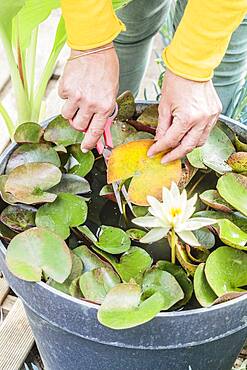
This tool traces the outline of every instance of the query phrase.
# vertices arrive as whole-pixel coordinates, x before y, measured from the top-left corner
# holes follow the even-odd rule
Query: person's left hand
[[[222,109],[222,105],[211,80],[204,82],[198,82],[185,79],[167,70],[163,83],[161,100],[159,106],[159,122],[156,133],[155,142],[148,151],[148,156],[152,157],[160,152],[171,150],[160,160],[163,164],[183,157],[190,152],[196,147],[202,146],[205,142],[210,132],[217,120]]]

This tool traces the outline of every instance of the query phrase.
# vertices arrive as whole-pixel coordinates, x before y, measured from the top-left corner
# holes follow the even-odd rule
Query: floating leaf
[[[158,125],[158,119],[159,115],[158,110],[158,104],[151,104],[146,107],[142,113],[138,118],[138,122],[142,123],[143,125],[152,127],[156,128]]]
[[[15,237],[17,235],[15,231],[9,228],[1,222],[0,223],[0,239],[4,240],[9,241]]]
[[[224,303],[237,298],[243,295],[247,294],[247,292],[230,292],[226,293],[216,299],[213,303],[213,305],[220,304],[220,303]]]
[[[109,265],[107,263],[103,261],[85,245],[81,245],[73,250],[73,253],[78,256],[82,260],[84,268],[84,272],[90,271],[94,269],[106,267]]]
[[[81,276],[79,281],[79,285],[84,297],[89,300],[98,303],[102,303],[107,293],[115,286],[120,283],[119,277],[111,268],[107,267],[100,267],[102,268],[97,268],[90,271],[86,272]]]
[[[73,297],[80,299],[83,298],[82,292],[81,292],[79,284],[79,279],[81,278],[77,277],[79,278],[74,279],[71,284],[69,288],[69,294]]]
[[[136,129],[127,123],[119,120],[115,120],[111,126],[111,131],[113,143],[114,148],[115,147],[124,143],[129,136],[129,135],[137,132]]]
[[[247,152],[247,143],[242,142],[237,138],[239,137],[235,136],[235,144],[237,151],[246,152]]]
[[[144,139],[153,139],[154,137],[154,135],[150,133],[142,131],[138,131],[138,132],[130,134],[125,140],[124,143],[128,143],[134,141],[136,141]]]
[[[117,98],[118,110],[117,119],[118,119],[122,121],[132,118],[135,112],[136,108],[135,99],[131,91],[127,91],[123,93]]]
[[[206,227],[201,227],[203,228],[193,231],[193,232],[201,246],[205,247],[203,248],[211,249],[215,244],[215,237],[213,233]]]
[[[150,207],[145,206],[141,206],[133,205],[133,212],[135,217],[144,217],[148,212],[148,208]]]
[[[49,190],[54,194],[58,194],[62,192],[64,193],[81,194],[87,193],[91,191],[90,186],[88,181],[80,176],[79,176],[72,174],[62,174],[61,182],[54,187]]]
[[[35,221],[37,226],[50,229],[56,233],[64,239],[70,236],[70,227],[78,226],[86,221],[87,215],[87,205],[85,201],[80,197],[72,194],[66,193],[60,193],[54,202],[50,204],[46,204],[40,207],[37,212]]]
[[[97,238],[96,237],[92,232],[86,225],[81,225],[83,226],[78,226],[77,229],[82,235],[86,237],[86,239],[93,243],[97,242]]]
[[[241,173],[247,173],[247,152],[236,152],[238,153],[234,153],[228,158],[227,162],[234,172]]]
[[[119,146],[113,150],[108,162],[107,182],[111,183],[115,181],[127,179],[133,176],[128,191],[130,200],[137,205],[148,205],[147,200],[147,195],[152,195],[160,199],[161,199],[162,191],[163,186],[170,187],[172,181],[179,181],[181,174],[181,162],[178,160],[165,165],[161,164],[160,161],[164,153],[159,154],[152,158],[147,157],[147,152],[149,148],[154,142],[151,140],[140,140]]]
[[[122,229],[109,226],[102,226],[101,229],[101,233],[100,233],[98,242],[94,244],[102,250],[112,254],[119,254],[124,252],[128,250],[130,247],[131,242],[129,237]]]
[[[0,178],[0,194],[3,201],[9,204],[14,204],[18,202],[18,201],[12,194],[5,191],[5,185],[8,178],[8,176],[6,175],[1,175]]]
[[[80,146],[81,145],[72,145],[70,148],[70,152],[72,156],[80,163],[70,168],[69,172],[77,175],[83,177],[87,175],[91,170],[93,166],[95,158],[94,157],[93,153],[90,151],[86,153],[82,153]]]
[[[125,329],[137,326],[149,321],[157,315],[164,305],[164,301],[163,297],[160,293],[156,293],[143,302],[141,302],[141,288],[137,284],[129,283],[124,283],[116,286],[110,290],[98,311],[98,321],[102,324],[113,329]]]
[[[116,200],[112,185],[104,185],[102,189],[100,191],[99,195],[103,197],[112,201],[116,202]]]
[[[126,230],[127,235],[129,236],[131,240],[140,241],[140,239],[146,235],[146,232],[145,231],[140,229],[133,228],[131,229]]]
[[[190,260],[185,246],[180,242],[178,241],[176,245],[176,256],[178,260],[181,265],[189,275],[193,276],[196,270],[197,266],[194,262]]]
[[[196,298],[200,305],[204,307],[208,307],[212,305],[217,298],[217,296],[211,288],[208,282],[207,281],[204,270],[205,266],[205,264],[201,263],[197,268],[195,272],[194,279],[194,289]]]
[[[67,149],[62,145],[57,145],[53,147],[56,152],[65,153],[67,153]]]
[[[66,147],[67,146],[74,144],[81,143],[83,139],[84,135],[83,133],[76,130],[69,124],[68,120],[64,119],[61,115],[59,115],[49,123],[49,124],[45,130],[44,135],[44,139],[47,141],[55,143],[57,145],[62,145]]]
[[[224,175],[219,178],[217,185],[217,189],[221,196],[230,204],[236,209],[243,213],[247,217],[247,177],[240,174],[229,173]]]
[[[217,190],[207,190],[200,194],[199,196],[203,203],[209,206],[214,209],[224,212],[231,212],[234,210],[233,209],[230,204],[225,201],[219,194]]]
[[[173,275],[166,271],[153,267],[145,273],[142,284],[143,294],[143,298],[149,297],[158,292],[163,295],[164,303],[162,310],[167,310],[175,304],[184,298],[184,294],[182,289],[177,281]]]
[[[6,262],[9,269],[13,274],[21,279],[29,281],[40,281],[42,276],[42,271],[51,278],[60,283],[64,282],[71,272],[72,262],[70,251],[66,244],[59,236],[48,230],[40,228],[32,228],[19,234],[12,239],[8,247],[6,255]]]
[[[236,225],[245,232],[247,233],[247,217],[238,212],[229,213],[225,213],[218,211],[200,211],[193,215],[195,217],[203,217],[217,219],[227,219],[234,223]],[[205,246],[207,246],[202,243],[201,244]],[[197,231],[193,232],[196,233],[196,232]]]
[[[247,239],[247,233],[242,230],[237,226],[229,220],[225,219],[221,220],[219,220],[218,224],[218,228],[216,225],[216,231],[217,229],[220,238],[223,243],[232,247],[239,249],[246,250],[247,252],[247,245],[246,247]]]
[[[40,143],[42,144],[23,144],[16,149],[10,156],[6,168],[6,174],[10,173],[12,170],[21,165],[29,163],[49,163],[53,164],[58,167],[61,165],[59,157],[56,151],[48,144]]]
[[[43,134],[43,130],[41,126],[39,124],[32,122],[27,122],[18,126],[16,130],[14,135],[14,139],[16,143],[39,143],[41,138]]]
[[[30,228],[35,226],[35,218],[36,208],[28,206],[22,205],[20,205],[22,204],[14,206],[10,205],[5,208],[2,212],[0,218],[1,222],[12,229],[13,229],[20,232],[20,231],[24,231]]]
[[[203,156],[201,148],[199,147],[200,148],[196,148],[191,152],[187,154],[187,157],[191,165],[196,168],[203,169],[207,169],[207,168],[204,164],[203,160]]]
[[[66,280],[62,283],[59,283],[51,279],[52,280],[48,280],[48,285],[52,286],[54,288],[67,294],[71,294],[70,288],[75,279],[76,279],[81,276],[83,268],[83,265],[81,259],[75,255],[76,254],[71,253],[72,261],[72,268],[70,274]]]
[[[189,259],[194,262],[198,263],[205,262],[207,259],[210,253],[207,249],[201,246],[192,247],[188,245],[186,245],[186,251]]]
[[[224,246],[219,248],[212,252],[208,258],[206,263],[205,272],[207,280],[211,287],[217,295],[217,296],[221,296],[225,293],[235,291],[240,292],[244,290],[240,288],[247,286],[247,255],[245,252],[229,247]]]
[[[179,301],[179,302],[175,304],[174,309],[177,309],[183,306],[191,299],[193,291],[193,286],[192,282],[188,277],[185,271],[179,266],[167,261],[158,261],[155,266],[156,267],[161,270],[166,271],[173,275],[174,277],[177,281],[182,289],[184,294],[184,298]]]
[[[16,168],[9,174],[5,184],[5,192],[9,192],[20,202],[27,204],[50,202],[52,202],[56,199],[56,195],[46,191],[60,182],[62,174],[58,168],[52,164],[48,163],[29,163],[20,166]]]

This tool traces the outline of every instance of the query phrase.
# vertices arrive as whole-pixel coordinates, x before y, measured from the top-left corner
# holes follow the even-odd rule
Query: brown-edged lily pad
[[[12,229],[13,229],[20,232],[28,229],[35,226],[35,218],[36,208],[29,206],[19,204],[19,205],[14,206],[10,205],[5,208],[2,212],[0,218],[1,222]]]
[[[70,227],[74,227],[78,226],[86,221],[87,215],[87,205],[85,201],[80,197],[76,195],[68,193],[60,193],[54,202],[50,204],[46,204],[40,207],[37,212],[35,220],[37,226],[50,229],[65,239],[70,235]]]
[[[217,189],[219,193],[228,203],[241,212],[247,217],[247,177],[243,175],[239,174],[232,173],[228,173],[220,177],[217,184]]]
[[[18,202],[18,200],[10,193],[5,191],[5,185],[8,178],[8,176],[6,175],[1,175],[0,178],[0,194],[3,201],[9,204],[14,204]]]
[[[118,146],[113,150],[108,162],[107,181],[109,184],[115,181],[128,179],[128,178],[132,177],[128,191],[130,200],[135,204],[143,206],[148,205],[146,196],[151,195],[161,199],[162,195],[162,188],[165,186],[169,188],[172,181],[178,182],[181,175],[181,161],[177,160],[165,165],[161,164],[161,159],[164,153],[159,154],[152,158],[147,157],[147,151],[154,142],[151,140],[141,140]]]
[[[4,240],[8,242],[16,236],[18,234],[13,230],[11,229],[1,222],[0,223],[0,240]]]
[[[136,108],[135,99],[131,91],[126,91],[120,95],[117,99],[118,109],[117,119],[121,120],[122,121],[132,118],[135,113]]]
[[[225,244],[235,248],[247,251],[247,233],[242,230],[232,222],[231,221],[226,219],[223,219],[218,221],[218,223],[215,227],[222,242]]]
[[[29,164],[24,164],[16,168],[9,174],[5,184],[5,191],[10,193],[20,202],[27,204],[31,204],[48,202],[52,202],[56,199],[56,195],[46,191],[52,187],[59,183],[62,175],[60,170],[54,165],[49,163],[27,163]]]
[[[84,135],[83,133],[76,130],[69,124],[68,120],[64,119],[61,115],[59,115],[49,123],[49,124],[45,130],[44,134],[44,138],[46,141],[55,143],[57,145],[62,145],[66,147],[67,146],[74,144],[81,143],[83,139]]]
[[[211,253],[206,262],[205,272],[207,281],[215,293],[219,297],[226,293],[234,291],[240,292],[243,291],[247,284],[247,255],[245,252],[229,247],[224,246],[220,247]]]
[[[193,276],[195,272],[198,265],[193,261],[189,258],[186,248],[185,244],[184,246],[180,241],[177,241],[176,248],[176,256],[178,260],[181,265],[189,275]]]
[[[217,298],[216,299],[213,303],[213,305],[224,303],[237,298],[242,297],[240,296],[245,295],[247,294],[247,290],[246,292],[230,292],[226,293],[221,296]]]
[[[80,176],[79,176],[72,174],[62,174],[61,182],[54,187],[49,190],[54,194],[58,194],[62,192],[64,193],[81,194],[87,193],[91,191],[90,186],[88,181]]]
[[[48,144],[42,143],[38,144],[23,144],[16,149],[10,156],[5,170],[6,174],[10,173],[12,170],[21,165],[29,163],[51,163],[58,167],[61,165],[59,157],[56,151]]]
[[[158,110],[158,104],[152,104],[148,106],[147,106],[142,113],[138,118],[138,122],[142,123],[143,125],[148,126],[155,128],[158,126],[158,119],[159,115]]]
[[[194,289],[196,298],[202,307],[208,307],[212,305],[215,301],[217,298],[217,296],[208,283],[205,274],[205,264],[201,263],[197,268],[194,275]]]
[[[235,137],[235,144],[237,151],[243,152],[247,152],[247,143],[243,142],[240,140],[239,139],[236,135]]]
[[[222,198],[219,194],[217,190],[211,189],[213,190],[207,190],[205,191],[201,194],[199,196],[203,203],[207,205],[216,210],[218,210],[224,212],[233,212],[233,207]]]
[[[227,162],[234,172],[241,173],[247,173],[247,152],[236,152],[238,153],[234,153],[228,158]]]
[[[77,160],[78,164],[74,165],[73,167],[69,169],[69,173],[75,174],[82,177],[86,176],[91,170],[93,166],[95,158],[94,157],[93,153],[90,151],[86,153],[82,153],[80,146],[81,145],[72,145],[69,150],[70,154]]]
[[[186,251],[189,259],[194,262],[197,263],[201,263],[206,261],[210,253],[207,249],[201,246],[192,247],[188,245],[186,245]]]
[[[71,271],[72,265],[71,253],[65,242],[56,234],[46,229],[38,228],[32,228],[19,234],[12,239],[8,247],[6,255],[6,262],[9,269],[13,274],[21,279],[29,281],[40,281],[42,276],[42,271],[51,278],[60,283],[63,283],[69,275]]]
[[[15,142],[20,143],[39,143],[41,138],[43,134],[43,130],[41,126],[39,124],[32,122],[26,122],[18,126],[14,134],[14,138]]]

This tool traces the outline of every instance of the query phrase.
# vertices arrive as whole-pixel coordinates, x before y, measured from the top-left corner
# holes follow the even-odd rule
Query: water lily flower
[[[202,228],[202,227],[211,225],[217,222],[217,220],[200,217],[191,218],[191,217],[195,211],[195,206],[197,199],[197,193],[191,199],[187,199],[187,193],[185,188],[180,195],[179,189],[176,183],[172,181],[171,190],[163,186],[162,197],[163,202],[161,202],[152,196],[148,196],[147,200],[150,205],[149,209],[149,215],[142,217],[135,218],[131,221],[139,226],[152,229],[140,240],[141,243],[151,243],[159,240],[166,236],[171,230],[172,244],[174,244],[175,234],[186,243],[192,246],[199,246],[200,244],[192,231]]]

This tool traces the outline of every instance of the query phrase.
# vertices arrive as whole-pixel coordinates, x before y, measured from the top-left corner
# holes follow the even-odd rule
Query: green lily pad
[[[6,168],[6,174],[10,173],[12,170],[21,165],[29,163],[51,163],[58,167],[61,165],[59,157],[56,151],[48,144],[41,143],[43,144],[23,144],[16,149],[10,156]]]
[[[193,291],[193,286],[192,282],[188,277],[186,273],[183,268],[172,263],[167,261],[158,261],[155,266],[157,268],[161,270],[166,271],[173,275],[175,279],[176,279],[183,291],[184,295],[184,296],[180,301],[176,303],[173,307],[174,310],[184,306],[187,302],[191,299]]]
[[[98,321],[102,324],[113,329],[125,329],[137,326],[153,319],[160,311],[164,305],[163,295],[159,292],[154,294],[142,303],[141,298],[142,291],[139,285],[131,283],[123,283],[116,286],[110,290],[98,311]]]
[[[35,221],[37,226],[50,229],[56,233],[65,240],[70,234],[70,227],[74,227],[78,226],[86,221],[87,215],[87,205],[85,201],[80,197],[73,194],[65,193],[60,193],[54,202],[50,204],[46,204],[40,207],[37,212]]]
[[[120,283],[120,278],[111,268],[107,267],[100,267],[102,268],[97,268],[90,271],[86,272],[80,277],[79,284],[82,293],[85,299],[98,303],[102,303],[105,297],[110,290],[115,286]]]
[[[228,158],[227,162],[230,166],[234,172],[241,173],[247,173],[247,152],[236,152],[238,153],[234,153]]]
[[[29,281],[40,281],[42,276],[42,271],[57,282],[63,283],[67,278],[71,272],[72,264],[71,254],[69,249],[64,241],[59,236],[48,230],[40,228],[32,228],[19,234],[12,239],[8,247],[6,255],[6,262],[9,269],[13,274],[21,279]]]
[[[45,128],[44,137],[45,141],[52,142],[58,145],[68,146],[74,144],[81,143],[84,137],[83,133],[76,130],[69,124],[68,120],[65,119],[60,115],[54,119],[50,122],[46,129]]]
[[[234,210],[233,209],[230,204],[225,201],[219,194],[217,190],[207,190],[200,194],[199,196],[203,203],[207,205],[216,210],[218,210],[224,212],[231,212]]]
[[[79,176],[84,177],[92,170],[94,163],[95,158],[94,157],[93,153],[90,151],[86,153],[82,153],[80,146],[81,145],[73,145],[70,147],[70,151],[71,155],[80,163],[69,169],[69,173],[72,173]]]
[[[243,213],[247,217],[247,177],[240,174],[229,173],[224,175],[219,178],[217,185],[217,189],[221,196],[230,204],[236,209]]]
[[[114,147],[122,144],[125,143],[125,142],[129,135],[137,132],[136,129],[127,123],[119,120],[115,120],[111,126],[111,132],[112,136],[113,144]]]
[[[148,210],[149,207],[145,206],[141,206],[133,205],[133,210],[135,218],[136,217],[144,217],[146,214],[147,216]]]
[[[138,122],[142,123],[143,125],[152,127],[156,128],[158,125],[158,119],[159,115],[158,110],[158,104],[151,104],[146,107],[142,113],[138,118]]]
[[[0,194],[3,201],[9,204],[14,204],[18,202],[18,201],[12,194],[5,191],[5,185],[8,178],[8,176],[6,175],[1,175],[0,178]]]
[[[237,136],[235,136],[235,144],[237,151],[246,152],[247,152],[247,143],[245,143],[239,140]]]
[[[193,247],[186,245],[186,249],[188,257],[190,260],[196,263],[201,263],[206,261],[210,253],[207,249],[201,246]]]
[[[186,248],[182,243],[178,241],[176,245],[176,256],[178,260],[181,265],[189,275],[194,276],[195,270],[196,272],[197,264],[193,261],[191,261],[188,255]]]
[[[0,240],[4,240],[9,242],[10,240],[14,238],[17,234],[16,232],[5,225],[1,222],[0,223]]]
[[[215,237],[213,233],[206,227],[201,227],[203,228],[193,231],[193,232],[202,247],[203,246],[204,248],[211,249],[215,244]]]
[[[143,139],[143,140],[146,139],[153,139],[154,137],[154,135],[148,132],[140,131],[138,131],[138,132],[130,134],[125,140],[124,143],[128,143],[133,141],[137,141]]]
[[[78,226],[77,229],[86,239],[94,244],[96,241],[97,243],[97,239],[96,237],[93,233],[86,225],[81,225],[83,226]]]
[[[223,243],[229,246],[239,249],[247,251],[247,233],[242,230],[237,226],[229,220],[225,219],[221,220],[219,220],[218,224],[218,228],[217,226],[215,227],[218,232],[220,238]]]
[[[79,176],[72,174],[62,174],[61,182],[54,187],[49,190],[54,194],[58,194],[62,192],[64,193],[81,194],[87,193],[91,191],[89,183],[87,180]]]
[[[41,138],[43,134],[43,130],[41,126],[39,124],[32,122],[26,122],[18,126],[14,134],[14,139],[16,143],[39,143]]]
[[[195,148],[193,151],[187,154],[187,157],[191,165],[196,168],[201,169],[207,169],[207,168],[204,164],[203,160],[203,156],[201,148]]]
[[[67,153],[67,150],[65,146],[61,145],[57,145],[53,147],[56,152],[65,153]]]
[[[103,267],[102,268],[109,266],[105,261],[103,261],[85,245],[81,245],[73,250],[73,253],[79,257],[82,261],[84,268],[84,272],[87,272],[92,270]]]
[[[78,278],[74,279],[70,285],[69,289],[69,293],[71,296],[79,299],[83,298],[82,292],[81,292],[79,284],[80,277],[76,277]]]
[[[124,121],[125,120],[132,118],[135,113],[136,108],[135,99],[131,91],[127,91],[123,93],[117,98],[118,110],[117,119]]]
[[[55,165],[48,163],[27,163],[29,164],[24,164],[16,168],[9,174],[5,184],[5,191],[10,193],[20,202],[27,204],[41,203],[48,202],[52,202],[56,199],[56,195],[46,191],[60,182],[62,176],[61,172]]]
[[[162,310],[167,310],[173,306],[178,302],[184,298],[184,293],[182,289],[177,281],[173,275],[166,271],[164,271],[153,266],[151,269],[145,272],[142,284],[143,294],[144,299],[153,295],[158,292],[163,295],[164,303]]]
[[[207,281],[204,270],[205,268],[205,264],[203,263],[197,267],[194,277],[194,289],[196,298],[202,307],[208,307],[212,305],[217,298],[217,296],[211,288],[208,282]]]
[[[112,201],[116,202],[116,200],[112,185],[104,185],[102,189],[100,191],[99,195],[105,198],[106,199],[108,199]]]
[[[109,226],[102,226],[101,229],[101,233],[100,233],[98,242],[94,244],[98,247],[98,248],[109,253],[114,254],[119,254],[125,252],[130,248],[131,242],[129,236],[121,229]]]
[[[227,219],[234,223],[236,225],[242,230],[247,233],[247,217],[241,214],[240,212],[226,213],[218,211],[201,211],[196,213],[192,216],[197,217],[203,217],[217,219]],[[205,246],[207,246],[202,243],[201,244]],[[196,234],[196,231],[193,232]]]
[[[5,208],[2,212],[0,218],[1,222],[3,223],[10,228],[20,232],[20,231],[24,231],[30,228],[35,226],[35,218],[36,208],[30,206],[20,205],[22,204],[14,206],[10,205]]]
[[[221,296],[225,293],[235,291],[240,292],[244,290],[240,288],[246,287],[247,283],[247,255],[245,252],[229,247],[224,246],[217,249],[211,253],[207,260],[205,270],[206,277],[209,284],[214,291],[218,295],[216,296]]]
[[[51,279],[52,280],[48,280],[48,285],[49,285],[58,290],[70,295],[71,293],[70,288],[72,284],[75,280],[76,279],[81,276],[83,269],[83,265],[81,259],[75,255],[76,254],[71,253],[72,261],[72,268],[70,274],[66,280],[62,283],[59,283]]]
[[[133,228],[126,230],[127,235],[129,236],[131,240],[137,241],[141,241],[139,240],[146,235],[146,232],[144,230]]]

